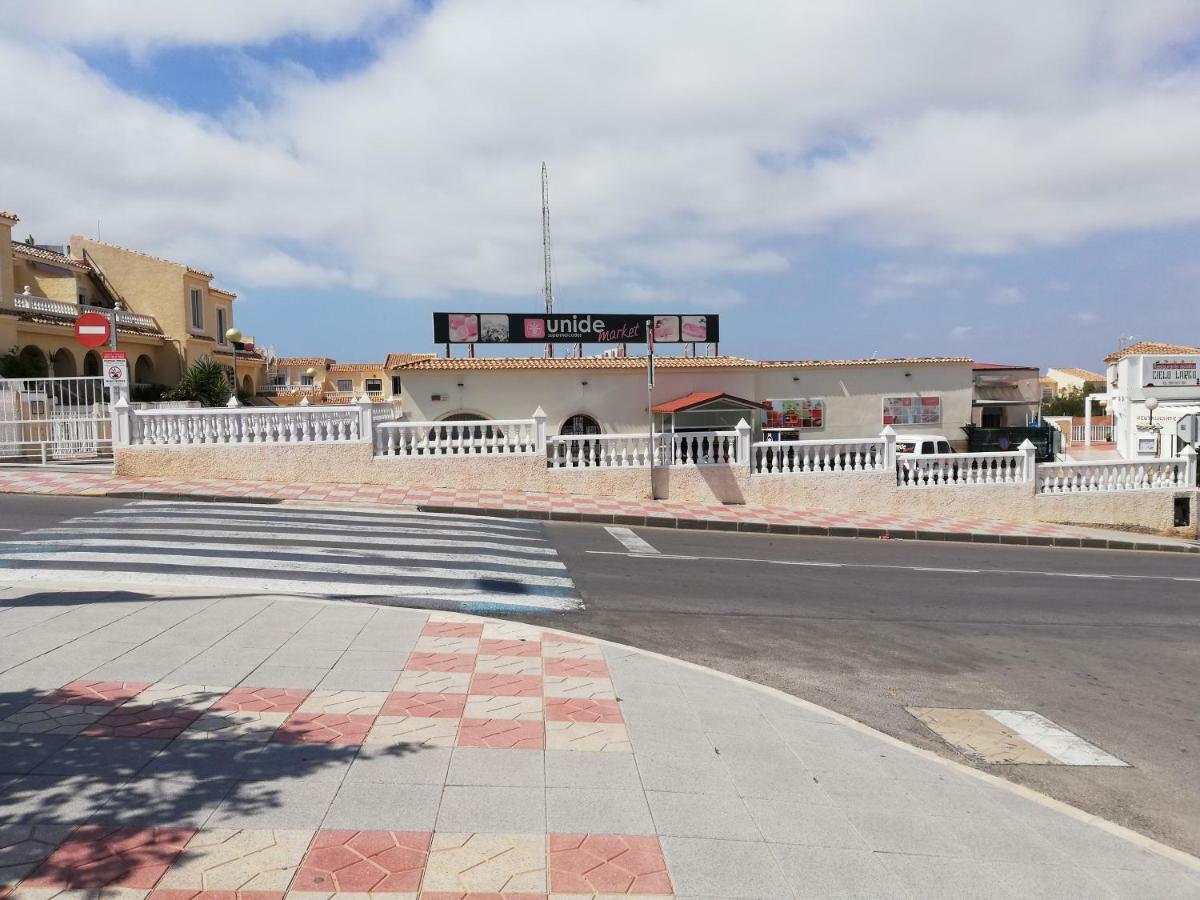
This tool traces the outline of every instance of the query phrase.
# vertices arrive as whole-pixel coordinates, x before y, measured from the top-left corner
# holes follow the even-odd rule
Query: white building
[[[1106,357],[1107,393],[1095,396],[1114,417],[1114,441],[1121,456],[1128,459],[1178,455],[1184,446],[1176,434],[1176,425],[1180,417],[1200,413],[1200,347],[1150,342],[1138,342]]]
[[[646,433],[651,408],[655,408],[656,429],[731,428],[743,417],[756,427],[791,439],[875,437],[888,423],[900,432],[943,434],[960,445],[966,439],[961,427],[971,421],[973,396],[972,361],[961,357],[762,362],[736,357],[656,357],[656,385],[648,395],[645,357],[606,356],[574,358],[418,358],[391,370],[401,392],[403,416],[406,420],[435,421],[476,418],[525,420],[539,405],[546,413],[549,434]],[[770,400],[770,413],[760,406]]]

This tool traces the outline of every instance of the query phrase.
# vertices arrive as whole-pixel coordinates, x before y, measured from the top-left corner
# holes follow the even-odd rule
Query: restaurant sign
[[[588,343],[595,344],[647,343],[647,322],[652,322],[653,338],[656,343],[702,343],[719,341],[719,319],[717,315],[649,314],[572,314],[434,313],[434,342],[448,344]]]
[[[1200,386],[1200,356],[1162,358],[1148,357],[1143,360],[1144,374],[1143,385],[1147,387],[1181,387]]]

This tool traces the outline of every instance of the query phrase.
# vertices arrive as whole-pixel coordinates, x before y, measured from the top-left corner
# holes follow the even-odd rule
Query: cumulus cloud
[[[350,37],[390,16],[411,10],[411,0],[252,0],[204,0],[201,4],[176,0],[122,0],[116,4],[97,0],[40,0],[36,3],[9,4],[4,11],[6,27],[14,33],[75,45],[118,44],[139,52],[160,45],[224,45],[264,43],[281,37],[302,36],[324,40]]]
[[[870,7],[822,0],[770,0],[740,5],[698,0],[479,3],[449,0],[417,14],[387,0],[104,4],[64,1],[16,9],[0,48],[18,88],[0,108],[0,207],[16,209],[40,235],[67,234],[102,218],[104,237],[188,260],[249,285],[314,289],[330,282],[388,296],[426,298],[463,293],[536,298],[541,286],[539,163],[550,161],[557,293],[652,293],[688,277],[701,297],[719,298],[722,279],[768,275],[793,266],[792,249],[813,233],[835,233],[878,246],[983,254],[1076,241],[1100,233],[1200,221],[1200,79],[1178,47],[1200,35],[1200,8],[1188,0],[1014,2],[984,6],[952,0],[881,0]],[[370,33],[381,16],[411,15],[402,32],[378,40],[372,63],[336,80],[297,76],[292,64],[277,70],[270,94],[213,119],[129,95],[88,69],[76,47],[118,44],[143,53],[168,44],[237,46],[299,33],[321,40]],[[878,282],[878,291],[915,292],[938,272],[913,270]]]

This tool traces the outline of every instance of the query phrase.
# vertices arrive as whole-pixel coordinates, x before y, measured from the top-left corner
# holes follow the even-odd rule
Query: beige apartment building
[[[131,378],[135,385],[176,385],[186,368],[205,355],[233,370],[233,349],[224,336],[234,323],[235,294],[212,285],[213,273],[74,234],[66,245],[31,245],[13,240],[13,229],[21,221],[15,213],[0,212],[0,353],[13,349],[31,360],[41,360],[53,376],[100,375],[102,349],[89,349],[77,343],[73,330],[75,319],[90,308],[110,312],[117,329],[117,349],[128,354]],[[265,358],[257,351],[240,351],[237,358],[238,389],[252,395],[265,380]]]

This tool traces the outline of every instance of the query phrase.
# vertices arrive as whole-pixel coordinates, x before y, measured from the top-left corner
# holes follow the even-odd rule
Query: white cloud
[[[794,244],[815,233],[838,230],[874,244],[975,252],[1075,241],[1097,233],[1200,222],[1200,78],[1174,64],[1174,43],[1200,34],[1200,8],[1188,0],[1014,2],[987,6],[944,0],[878,2],[873,7],[788,0],[741,5],[693,0],[579,2],[440,3],[376,46],[378,56],[367,68],[330,82],[280,68],[269,101],[236,107],[219,122],[125,94],[87,69],[69,47],[118,43],[136,51],[174,43],[236,45],[300,32],[322,40],[363,32],[404,5],[380,0],[106,4],[64,1],[11,10],[0,50],[17,85],[0,108],[0,207],[16,209],[42,240],[86,229],[100,217],[105,237],[212,269],[242,286],[351,287],[393,296],[432,297],[458,293],[538,297],[541,287],[539,163],[551,163],[556,292],[561,302],[636,285],[651,293],[682,281],[698,296],[738,298],[721,279],[770,275],[788,269]],[[968,267],[908,267],[864,284],[879,299],[919,295],[923,288],[950,290]]]
[[[968,325],[958,325],[951,328],[947,334],[947,339],[952,342],[960,343],[972,337],[975,332],[975,327]]]
[[[994,289],[989,298],[990,302],[997,305],[1013,305],[1023,303],[1027,299],[1025,293],[1019,288],[1012,286],[1005,286]]]
[[[263,43],[280,37],[301,35],[321,40],[349,37],[389,16],[410,11],[410,0],[215,0],[188,2],[184,0],[124,0],[114,3],[103,0],[39,0],[35,3],[9,3],[4,10],[5,26],[13,34],[76,45],[118,44],[138,52],[160,45],[219,45]]]

